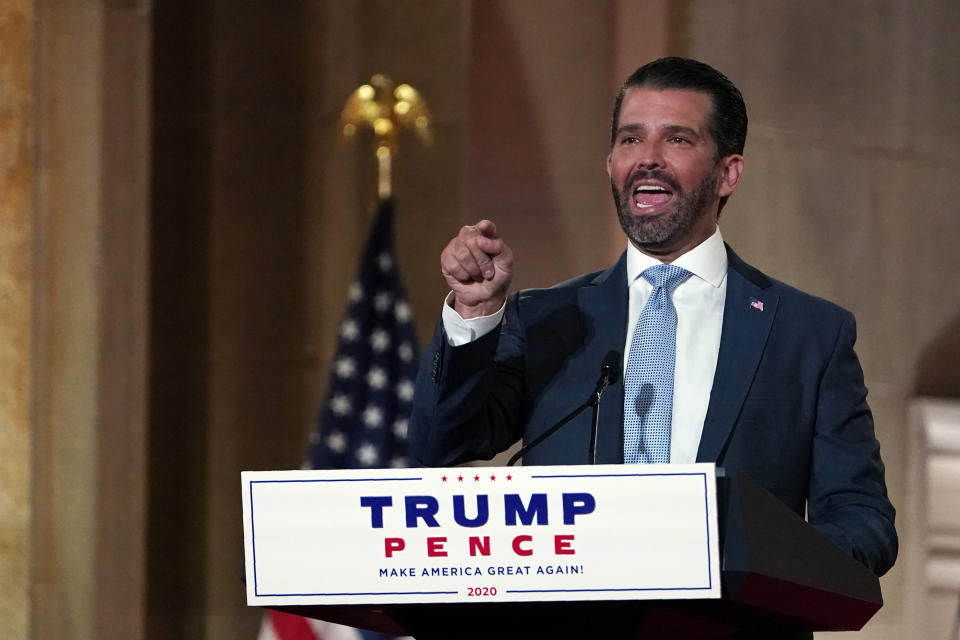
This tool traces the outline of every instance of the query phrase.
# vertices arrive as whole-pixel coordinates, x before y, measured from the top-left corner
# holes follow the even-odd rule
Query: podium
[[[397,635],[411,635],[420,640],[502,638],[586,639],[653,638],[664,640],[727,638],[809,638],[812,630],[859,630],[883,604],[878,580],[868,569],[833,544],[753,480],[741,472],[728,476],[718,468],[716,481],[720,559],[721,599],[624,600],[416,603],[360,605],[270,605],[277,610]]]

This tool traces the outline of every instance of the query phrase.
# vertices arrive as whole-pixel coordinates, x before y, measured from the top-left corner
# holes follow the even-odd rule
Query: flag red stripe
[[[269,613],[269,621],[274,631],[280,640],[324,640],[313,631],[306,619],[300,616],[271,610]]]

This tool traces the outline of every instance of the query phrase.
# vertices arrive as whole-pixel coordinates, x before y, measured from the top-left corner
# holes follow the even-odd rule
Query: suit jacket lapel
[[[584,365],[583,375],[591,386],[599,375],[601,366],[608,353],[613,352],[621,356],[618,382],[608,387],[602,396],[600,404],[597,452],[597,463],[623,463],[623,404],[622,353],[626,339],[627,309],[626,256],[625,252],[615,265],[598,275],[592,282],[578,290],[579,305],[587,321],[588,330],[594,334],[587,337],[584,355],[581,360]]]
[[[735,424],[756,372],[776,314],[779,297],[765,290],[772,283],[765,275],[745,263],[727,246],[729,264],[722,330],[717,366],[697,457],[698,462],[718,460]]]

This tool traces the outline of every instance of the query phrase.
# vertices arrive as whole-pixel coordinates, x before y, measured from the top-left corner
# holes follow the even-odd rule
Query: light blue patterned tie
[[[625,376],[624,415],[624,462],[629,463],[670,463],[670,452],[676,342],[677,313],[671,298],[673,291],[692,274],[682,268],[671,265],[657,265],[644,270],[641,276],[654,286],[650,297],[641,312],[634,330]]]

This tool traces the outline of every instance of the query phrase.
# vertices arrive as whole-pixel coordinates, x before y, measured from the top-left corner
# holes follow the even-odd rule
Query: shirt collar
[[[715,287],[720,287],[727,273],[728,263],[726,251],[720,230],[718,226],[709,238],[676,259],[672,264],[684,268],[696,276]],[[633,283],[645,269],[662,263],[660,261],[639,251],[632,243],[627,241],[627,271],[628,283]]]

